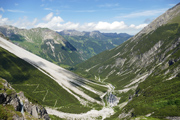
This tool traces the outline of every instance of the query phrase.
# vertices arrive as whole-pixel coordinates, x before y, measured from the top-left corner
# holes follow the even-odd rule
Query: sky
[[[11,25],[16,27],[21,28],[29,29],[38,27],[49,28],[56,31],[68,30],[89,31],[96,31],[112,33],[127,33],[133,35],[137,33],[151,22],[160,15],[175,5],[180,2],[179,0],[0,0],[0,25]]]

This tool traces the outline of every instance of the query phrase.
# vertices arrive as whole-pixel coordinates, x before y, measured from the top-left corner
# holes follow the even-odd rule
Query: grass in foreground
[[[79,109],[83,107],[76,98],[75,98],[60,86],[53,80],[28,63],[12,54],[2,48],[0,48],[0,77],[1,77],[7,80],[12,86],[14,88],[18,91],[22,91],[24,92],[26,97],[33,102],[36,102],[42,105],[54,107],[69,106],[69,104],[74,105],[78,105],[78,109],[83,111],[80,112],[84,112],[83,109]],[[70,107],[69,110],[71,109]]]

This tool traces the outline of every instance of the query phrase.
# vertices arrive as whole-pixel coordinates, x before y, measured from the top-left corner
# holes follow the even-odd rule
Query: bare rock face
[[[41,106],[36,104],[31,104],[33,103],[29,102],[27,98],[25,97],[23,92],[19,92],[21,93],[18,93],[19,98],[23,103],[23,107],[24,111],[32,115],[33,117],[38,118],[42,118],[46,120],[49,120],[50,119],[48,114],[45,108]]]
[[[0,93],[0,104],[8,105],[6,104],[8,104],[13,106],[16,111],[20,111],[21,109],[21,107],[20,100],[19,100],[15,91],[8,83],[7,81],[3,80],[2,81],[4,82],[0,83],[4,86],[0,88],[1,92],[2,91],[4,92]]]
[[[34,105],[33,105],[31,110],[32,112],[32,116],[35,116],[33,117],[38,118],[38,108]]]
[[[3,93],[0,93],[0,104],[2,104],[6,101],[6,97],[7,95]]]
[[[13,97],[14,98],[10,100],[9,104],[12,105],[14,106],[12,107],[14,107],[16,111],[21,111],[22,107],[21,109],[21,104],[19,98],[18,100],[17,94]]]
[[[4,92],[0,93],[0,104],[7,105],[12,105],[14,107],[15,111],[20,111],[23,115],[25,111],[26,112],[33,116],[34,118],[41,119],[49,120],[50,119],[48,114],[45,108],[39,105],[35,104],[33,104],[25,97],[23,92],[21,92],[17,94],[15,91],[6,80],[0,79],[1,80],[0,83],[1,85],[0,90]],[[23,117],[19,117],[19,116],[15,114],[13,117],[14,120],[24,120],[24,118]]]
[[[19,115],[14,115],[13,118],[13,120],[24,120],[24,118],[22,117],[17,116]]]

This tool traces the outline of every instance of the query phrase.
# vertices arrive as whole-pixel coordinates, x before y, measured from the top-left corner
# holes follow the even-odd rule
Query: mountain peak
[[[74,30],[64,30],[60,32],[57,32],[61,35],[65,35],[76,36],[83,36],[85,33],[79,31],[72,29]]]
[[[91,32],[98,33],[102,33],[100,31],[96,30],[95,30]]]
[[[139,116],[146,116],[150,113],[150,117],[155,117],[162,119],[173,119],[174,116],[180,116],[179,104],[168,104],[172,101],[175,101],[180,99],[178,92],[180,90],[174,87],[176,86],[180,86],[180,45],[180,3],[174,7],[170,9],[156,19],[136,35],[128,40],[117,47],[113,49],[105,51],[89,59],[83,63],[76,65],[75,72],[85,76],[90,79],[94,79],[98,81],[109,82],[114,86],[114,90],[118,91],[116,95],[121,97],[121,98],[118,104],[121,105],[127,103],[124,107],[119,109],[120,110],[109,119],[113,119],[117,116],[117,119],[133,119]]]
[[[179,18],[180,10],[180,3],[178,3],[178,4],[168,10],[163,14],[157,18],[147,26],[138,33],[135,38],[142,35],[142,34],[146,34],[150,33],[150,32],[155,30],[159,27],[168,23],[180,23],[180,16]]]

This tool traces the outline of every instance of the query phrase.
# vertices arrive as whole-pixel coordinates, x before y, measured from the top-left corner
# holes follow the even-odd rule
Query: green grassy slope
[[[180,70],[180,54],[179,50],[180,46],[180,34],[179,13],[165,24],[146,34],[142,32],[115,48],[101,53],[78,65],[73,68],[74,72],[80,75],[90,79],[95,79],[94,75],[95,76],[101,77],[101,81],[112,83],[115,87],[115,95],[121,97],[119,104],[119,106],[115,107],[116,114],[109,118],[111,119],[116,119],[121,113],[128,114],[125,118],[138,117],[144,116],[148,114],[153,118],[162,119],[167,117],[180,116],[180,109],[179,102],[180,98],[179,89],[180,82],[179,84],[180,76],[179,78]],[[128,102],[128,104],[122,109],[119,107],[122,102]],[[129,92],[126,91],[120,92],[129,88]],[[180,8],[178,5],[178,11]]]
[[[9,26],[1,26],[0,28],[0,32],[1,32],[7,37],[14,43],[37,55],[46,59],[50,61],[59,65],[74,65],[83,61],[80,54],[77,51],[73,46],[60,35],[54,31],[51,30],[46,28],[36,28],[28,30],[24,29],[19,29],[15,27]]]
[[[78,36],[62,35],[66,40],[68,40],[74,47],[75,45],[75,47],[80,54],[81,52],[82,57],[86,60],[99,53],[103,52],[103,51],[111,49],[121,44],[129,38],[132,36],[128,35],[121,35],[113,37],[114,36],[106,36],[102,34],[101,33],[101,37],[93,37],[85,35],[83,36]]]
[[[0,77],[6,79],[12,86],[14,88],[18,91],[23,91],[28,99],[33,102],[37,102],[45,106],[57,107],[61,107],[61,111],[65,110],[66,111],[72,112],[76,112],[76,108],[77,109],[81,110],[78,112],[84,112],[89,110],[90,108],[82,106],[77,99],[76,99],[60,86],[53,80],[28,63],[5,50],[1,48],[0,49]],[[71,106],[76,106],[72,109]]]

